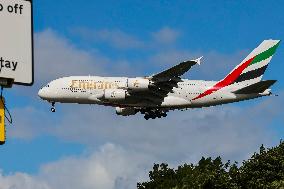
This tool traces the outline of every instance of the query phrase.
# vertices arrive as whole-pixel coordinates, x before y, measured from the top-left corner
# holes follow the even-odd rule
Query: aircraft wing
[[[151,81],[157,81],[161,80],[164,81],[169,80],[173,78],[178,78],[187,72],[190,68],[196,64],[201,64],[201,59],[204,57],[201,57],[195,60],[191,60],[182,62],[179,64],[171,68],[160,73],[154,75],[149,77],[153,80]]]
[[[173,92],[173,87],[178,87],[177,83],[181,81],[180,75],[181,76],[187,72],[190,68],[196,64],[200,65],[202,57],[198,58],[199,59],[193,60],[185,61],[169,69],[157,74],[147,77],[151,80],[152,84],[148,91],[134,92],[133,96],[138,96],[147,101],[152,104],[156,105],[157,106],[161,105],[168,93]]]

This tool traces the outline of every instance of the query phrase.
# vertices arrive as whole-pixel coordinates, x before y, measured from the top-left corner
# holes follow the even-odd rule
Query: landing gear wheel
[[[149,116],[145,115],[144,118],[147,120],[149,120]]]
[[[156,115],[151,115],[151,119],[156,119]]]
[[[55,106],[55,102],[50,103],[52,104],[51,112],[56,112]]]

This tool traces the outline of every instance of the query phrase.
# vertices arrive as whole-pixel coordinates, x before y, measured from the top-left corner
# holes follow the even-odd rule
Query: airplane
[[[265,40],[255,49],[238,65],[223,79],[219,81],[210,81],[182,79],[181,77],[195,65],[200,65],[202,57],[195,60],[185,61],[165,71],[146,77],[126,78],[128,77],[110,77],[88,76],[73,76],[60,78],[50,82],[44,87],[39,90],[38,94],[41,99],[48,101],[52,106],[50,111],[55,112],[55,102],[65,103],[94,104],[115,107],[116,115],[127,116],[136,115],[139,111],[146,120],[166,117],[168,112],[172,110],[185,110],[193,108],[198,108],[207,107],[242,101],[272,95],[270,88],[277,80],[262,80],[263,75],[267,67],[280,43],[280,40],[273,40]]]

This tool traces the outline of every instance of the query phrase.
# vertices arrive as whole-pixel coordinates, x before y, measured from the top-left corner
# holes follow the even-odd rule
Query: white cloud
[[[152,157],[148,155],[140,153],[135,153],[113,144],[105,144],[98,152],[78,157],[71,157],[41,166],[40,173],[35,176],[21,173],[12,174],[8,176],[0,175],[0,189],[9,189],[13,188],[18,189],[60,189],[64,188],[73,189],[122,189],[120,188],[129,189],[135,188],[138,181],[146,180],[147,172],[150,168],[148,166],[152,160]]]
[[[93,55],[89,52],[79,49],[72,43],[63,37],[60,36],[50,29],[48,29],[35,35],[35,69],[36,81],[48,81],[55,78],[59,77],[72,75],[91,74],[105,74],[105,65],[110,61],[106,58],[101,56],[97,53],[93,52]]]
[[[25,189],[41,188],[52,189],[68,188],[72,189],[79,188],[85,189],[94,188],[106,189],[135,188],[137,182],[147,180],[147,174],[154,163],[166,162],[175,167],[180,164],[197,162],[203,156],[215,157],[220,155],[224,160],[228,159],[240,161],[249,157],[260,145],[271,146],[279,143],[275,129],[269,127],[274,118],[284,117],[281,109],[282,99],[272,97],[268,99],[262,99],[257,103],[241,108],[230,105],[184,112],[172,113],[167,119],[146,121],[137,116],[128,118],[116,117],[110,109],[103,109],[86,106],[67,106],[59,109],[65,114],[48,134],[55,135],[68,141],[74,141],[86,144],[89,150],[79,156],[68,157],[42,166],[37,175],[30,175],[23,173],[18,173],[0,177],[0,183],[6,183],[4,189],[11,187]],[[92,147],[107,142],[98,150]],[[42,123],[40,127],[48,127],[47,123]],[[79,113],[74,113],[74,109]]]
[[[119,185],[123,183],[127,188],[133,188],[140,179],[145,179],[147,173],[146,169],[150,167],[144,167],[151,162],[149,156],[141,153],[135,153],[130,150],[126,150],[114,144],[106,144],[101,148],[99,152],[88,155],[85,157],[64,159],[60,161],[43,166],[41,170],[40,177],[45,178],[52,188],[68,188],[73,189],[79,188],[86,189],[90,188],[111,189],[115,189]]]
[[[180,31],[179,33],[178,31],[168,27],[165,27],[159,30],[160,31],[155,32],[152,34],[155,41],[159,43],[166,44],[174,44],[180,35]]]
[[[15,126],[11,131],[11,137],[28,139],[45,134],[56,136],[62,140],[81,143],[90,147],[107,142],[119,145],[128,150],[147,154],[151,154],[159,160],[171,163],[176,163],[188,161],[191,162],[197,161],[202,155],[211,156],[215,156],[220,155],[226,159],[237,160],[239,161],[245,159],[249,154],[257,149],[260,144],[272,145],[278,143],[278,137],[274,128],[270,128],[273,119],[283,116],[280,105],[284,103],[277,98],[269,97],[261,99],[255,104],[241,108],[233,105],[225,105],[212,108],[207,108],[182,112],[170,112],[169,117],[164,119],[145,121],[142,115],[130,117],[120,117],[115,114],[114,109],[100,106],[74,105],[57,104],[57,113],[53,114],[49,112],[49,108],[43,109],[43,106],[38,110],[30,108],[20,109],[17,110],[17,120]],[[29,117],[34,117],[32,122]]]
[[[39,179],[37,178],[32,176],[24,173],[17,173],[8,175],[4,175],[1,171],[0,174],[0,189],[51,189],[45,182],[37,180]]]
[[[181,33],[177,30],[169,27],[164,27],[159,30],[151,33],[149,31],[149,37],[143,40],[138,37],[120,30],[121,29],[115,29],[109,30],[111,29],[94,30],[86,28],[76,28],[71,31],[72,35],[78,36],[85,41],[98,43],[102,44],[106,44],[114,48],[124,50],[130,50],[137,49],[144,50],[148,51],[155,48],[157,49],[165,47],[162,45],[174,45],[179,37]]]
[[[191,110],[184,112],[171,112],[168,118],[157,120],[145,121],[141,115],[130,117],[117,117],[114,113],[114,109],[108,109],[104,107],[98,107],[76,106],[77,110],[82,113],[75,115],[71,110],[76,107],[69,106],[63,107],[64,115],[60,124],[55,131],[57,136],[65,138],[67,140],[75,141],[89,145],[93,145],[105,140],[134,150],[152,154],[159,159],[169,162],[190,160],[188,161],[195,161],[203,155],[222,155],[225,159],[240,160],[246,158],[248,154],[256,149],[262,143],[272,145],[271,138],[276,135],[269,126],[273,118],[283,114],[276,110],[280,108],[278,99],[263,99],[254,105],[244,108],[240,108],[230,105],[226,105],[213,108],[207,108],[196,110]],[[271,111],[269,115],[267,112],[272,106],[276,111]]]
[[[30,105],[30,106],[25,107],[21,108],[16,108],[12,110],[13,118],[13,124],[14,128],[9,130],[9,135],[13,138],[29,140],[31,140],[38,136],[39,136],[45,133],[50,133],[54,127],[54,123],[56,119],[57,118],[53,115],[48,114],[47,111],[41,108]]]
[[[132,49],[141,48],[144,46],[144,42],[140,40],[136,37],[122,31],[118,29],[111,30],[107,29],[97,30],[93,30],[85,28],[77,28],[73,30],[72,29],[72,33],[79,36],[80,37],[84,40],[89,41],[93,41],[98,43],[98,42],[107,44],[118,49]]]

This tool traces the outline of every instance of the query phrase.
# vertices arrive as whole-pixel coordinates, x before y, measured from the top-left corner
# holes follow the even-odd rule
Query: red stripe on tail
[[[256,57],[253,57],[245,62],[237,68],[222,80],[223,81],[218,82],[218,83],[195,98],[192,100],[196,100],[211,94],[221,89],[222,88],[227,86],[233,83],[240,75],[250,64],[254,59]]]

